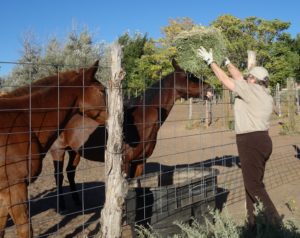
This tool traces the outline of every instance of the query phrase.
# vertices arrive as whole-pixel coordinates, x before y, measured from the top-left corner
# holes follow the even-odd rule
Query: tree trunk
[[[111,238],[116,238],[121,236],[121,231],[123,207],[128,190],[128,185],[122,172],[122,146],[123,140],[122,136],[123,128],[122,130],[123,120],[123,102],[121,82],[125,75],[124,71],[121,68],[121,53],[122,55],[121,47],[118,43],[114,43],[111,50],[112,65],[111,66],[111,80],[109,84],[108,107],[109,117],[107,123],[108,134],[107,147],[105,153],[106,196],[105,203],[101,213],[101,217],[100,221],[101,225],[101,230],[100,237]]]

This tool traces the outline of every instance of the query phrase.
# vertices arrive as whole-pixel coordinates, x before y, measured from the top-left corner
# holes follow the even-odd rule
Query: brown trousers
[[[238,151],[240,160],[244,183],[246,198],[246,203],[248,219],[248,223],[250,226],[255,225],[254,208],[254,203],[261,201],[263,204],[266,218],[271,222],[276,224],[280,221],[280,217],[265,188],[263,181],[266,163],[268,160],[272,152],[272,142],[270,137],[267,131],[257,131],[259,132],[254,132],[242,134],[237,134],[236,138]]]

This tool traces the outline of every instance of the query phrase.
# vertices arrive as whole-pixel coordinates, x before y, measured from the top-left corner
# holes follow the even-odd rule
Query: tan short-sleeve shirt
[[[273,99],[268,89],[260,85],[256,84],[250,84],[243,80],[235,80],[234,82],[235,86],[233,91],[237,94],[234,105],[235,123],[235,130],[237,134],[241,134],[246,133],[257,131],[265,131],[269,129],[270,119],[273,109]]]

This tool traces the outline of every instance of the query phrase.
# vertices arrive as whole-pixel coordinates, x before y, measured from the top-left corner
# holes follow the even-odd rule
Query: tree
[[[43,63],[48,66],[42,69],[44,69],[44,74],[47,75],[56,74],[58,70],[59,70],[63,67],[64,63],[64,58],[62,46],[60,42],[55,38],[51,38],[53,39],[50,39],[46,47],[45,54],[43,58]]]
[[[257,56],[257,64],[265,67],[271,72],[271,86],[277,85],[275,83],[286,79],[286,76],[291,76],[295,74],[295,64],[298,57],[295,53],[291,53],[292,49],[290,43],[292,40],[284,31],[289,28],[290,24],[289,22],[283,22],[277,19],[271,20],[266,20],[255,17],[249,17],[242,20],[230,15],[224,15],[212,22],[212,25],[222,30],[222,31],[226,36],[228,40],[228,56],[240,69],[245,70],[247,66],[246,62],[247,56],[247,50],[252,50],[256,52]]]
[[[247,31],[249,32],[254,26],[247,21],[247,28],[242,31],[241,29],[242,21],[234,16],[228,15],[223,15],[218,18],[214,21],[213,21],[211,25],[220,29],[228,40],[227,42],[228,56],[231,60],[233,62],[240,68],[246,68],[247,50],[255,45],[253,39],[251,39],[250,35],[251,34],[247,35]]]
[[[99,43],[95,43],[93,42],[91,33],[86,29],[78,33],[75,29],[70,33],[69,33],[67,41],[63,48],[63,56],[64,60],[63,60],[65,67],[63,68],[86,67],[93,63],[96,59],[100,59],[103,54],[103,44]]]
[[[187,17],[182,18],[170,19],[169,20],[169,25],[166,26],[162,28],[162,32],[163,38],[160,39],[160,41],[163,45],[168,46],[172,45],[173,42],[177,35],[184,31],[189,31],[196,25],[193,21],[193,20]]]
[[[3,87],[3,83],[5,79],[4,78],[0,76],[0,88],[2,88]]]
[[[173,70],[171,63],[171,59],[175,57],[176,51],[174,47],[169,48],[163,47],[158,47],[153,39],[149,41],[145,45],[144,51],[145,50],[144,54],[138,62],[138,66],[135,73],[135,77],[139,77],[144,79],[144,89],[148,87],[158,80],[165,76]]]
[[[122,85],[125,88],[124,93],[128,96],[136,93],[141,91],[144,87],[143,82],[143,78],[139,78],[139,74],[137,72],[138,62],[144,53],[144,47],[147,41],[148,41],[147,34],[143,35],[140,33],[136,33],[132,36],[127,32],[118,38],[119,44],[123,46],[123,51],[122,68],[126,71],[126,75]]]
[[[23,35],[23,48],[20,59],[19,59],[17,64],[12,71],[11,75],[9,75],[6,81],[6,84],[12,86],[20,86],[24,84],[27,84],[39,78],[40,78],[41,74],[40,74],[42,54],[42,49],[38,43],[37,44],[36,38],[33,32],[29,31]]]
[[[237,61],[243,68],[247,67],[244,65],[247,54],[247,49],[254,50],[258,50],[257,55],[257,61],[262,64],[267,56],[266,52],[268,48],[282,33],[285,30],[291,25],[287,22],[282,22],[278,19],[272,20],[264,20],[260,18],[254,17],[249,17],[242,20],[230,15],[223,15],[216,20],[212,22],[212,25],[222,30],[222,32],[226,35],[229,44],[228,47],[230,54],[229,56],[233,59]]]
[[[299,58],[300,56],[300,33],[298,33],[296,37],[291,44],[291,47],[292,51],[298,55]],[[296,80],[299,84],[300,80],[300,63],[299,65],[300,60],[298,60],[297,65],[295,70],[296,72]]]
[[[270,74],[272,75],[271,80],[271,87],[275,87],[278,82],[282,87],[286,87],[286,79],[290,77],[295,78],[297,74],[297,70],[299,70],[299,65],[300,59],[299,54],[291,49],[291,45],[294,41],[289,34],[283,34],[279,39],[270,46],[269,55],[270,60],[265,65],[269,70]]]
[[[18,65],[13,69],[11,74],[6,78],[6,84],[11,85],[19,86],[49,75],[57,74],[60,71],[75,69],[88,66],[95,62],[98,59],[103,59],[100,63],[103,71],[97,73],[97,78],[107,82],[109,69],[103,65],[107,63],[107,59],[104,59],[106,44],[99,42],[93,42],[91,33],[86,29],[80,31],[74,30],[69,33],[66,42],[61,42],[54,38],[50,39],[46,44],[45,50],[36,42],[34,34],[31,32],[25,33],[23,41],[23,51]]]

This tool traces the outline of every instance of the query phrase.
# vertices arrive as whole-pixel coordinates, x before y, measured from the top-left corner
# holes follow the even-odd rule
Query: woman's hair
[[[255,83],[259,85],[264,86],[266,88],[268,88],[269,84],[269,78],[267,77],[265,77],[264,80],[262,80],[256,79],[256,82]]]

